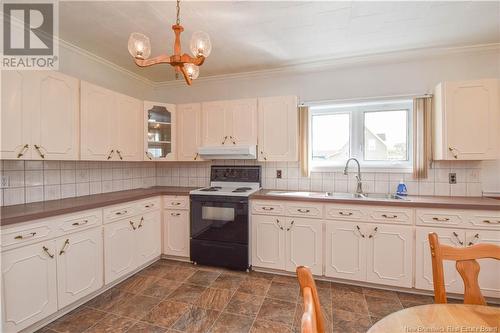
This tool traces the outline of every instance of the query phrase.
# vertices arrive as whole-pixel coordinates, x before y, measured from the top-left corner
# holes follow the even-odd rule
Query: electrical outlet
[[[8,188],[10,185],[10,181],[9,176],[1,176],[1,181],[0,188]]]
[[[276,178],[281,179],[282,177],[282,170],[276,170]]]
[[[457,180],[456,173],[449,173],[449,184],[456,184],[457,182]]]

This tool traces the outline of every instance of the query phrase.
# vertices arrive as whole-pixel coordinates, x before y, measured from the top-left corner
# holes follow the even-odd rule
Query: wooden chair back
[[[304,302],[304,312],[301,319],[301,333],[325,333],[325,324],[315,283],[313,277],[309,268],[300,265],[296,270]]]
[[[456,247],[440,244],[436,233],[430,233],[428,236],[432,260],[432,265],[435,303],[447,303],[444,279],[443,260],[451,260],[456,261],[456,268],[463,280],[464,284],[464,304],[486,305],[485,300],[480,290],[478,279],[480,267],[476,259],[481,259],[488,258],[500,260],[500,246],[492,244],[477,244],[466,248]]]

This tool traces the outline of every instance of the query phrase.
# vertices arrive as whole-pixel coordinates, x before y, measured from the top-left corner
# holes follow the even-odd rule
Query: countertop
[[[408,196],[406,200],[391,200],[369,199],[337,198],[327,198],[303,196],[299,195],[295,196],[289,195],[273,195],[268,193],[275,190],[266,190],[264,189],[251,195],[250,199],[289,201],[302,201],[328,203],[347,204],[376,205],[411,207],[438,208],[461,209],[494,210],[500,211],[500,201],[492,198],[480,197],[455,197],[433,196]]]
[[[2,207],[0,209],[0,226],[5,226],[17,223],[59,215],[107,206],[146,198],[161,195],[189,195],[189,191],[195,188],[190,187],[178,187],[158,186],[149,188],[128,190],[63,199]]]

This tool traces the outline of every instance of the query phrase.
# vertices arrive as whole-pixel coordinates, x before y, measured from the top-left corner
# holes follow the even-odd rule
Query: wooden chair
[[[316,287],[313,277],[309,268],[300,265],[296,270],[303,297],[304,308],[304,312],[301,319],[301,333],[325,333],[325,324]]]
[[[463,280],[464,284],[464,304],[486,305],[485,299],[481,293],[478,281],[480,267],[476,259],[481,259],[488,258],[500,260],[500,246],[492,244],[477,244],[465,248],[448,246],[440,244],[436,233],[431,233],[428,235],[432,260],[432,265],[435,303],[447,303],[444,281],[443,260],[452,260],[456,261],[456,268]]]

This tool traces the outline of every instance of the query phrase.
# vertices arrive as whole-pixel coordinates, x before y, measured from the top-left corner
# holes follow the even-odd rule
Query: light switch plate
[[[10,180],[8,176],[1,176],[1,181],[0,188],[8,188],[10,185]]]
[[[449,184],[456,184],[457,182],[457,180],[456,173],[449,173]]]

